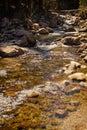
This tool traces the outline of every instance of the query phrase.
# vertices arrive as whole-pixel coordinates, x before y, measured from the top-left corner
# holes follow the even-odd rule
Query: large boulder
[[[0,50],[0,56],[3,57],[15,57],[23,54],[24,52],[24,50],[17,46],[8,46],[4,47],[1,47]]]

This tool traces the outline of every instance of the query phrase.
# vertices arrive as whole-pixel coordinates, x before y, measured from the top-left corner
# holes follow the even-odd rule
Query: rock
[[[83,43],[82,46],[81,44],[79,50],[78,48],[78,53],[82,53],[83,51],[87,49],[87,44]]]
[[[7,77],[7,71],[5,70],[0,70],[0,77]]]
[[[26,27],[29,29],[31,29],[33,24],[32,20],[30,19],[32,18],[26,18],[25,21]]]
[[[44,34],[49,34],[48,30],[45,28],[40,28],[37,32],[37,33]]]
[[[15,44],[22,47],[34,47],[36,44],[36,39],[35,35],[31,32],[23,30],[15,30],[17,31],[13,32],[13,35],[18,38],[20,39],[13,44]]]
[[[86,87],[87,89],[87,82],[80,82],[81,87]]]
[[[14,46],[10,46],[2,47],[0,49],[0,56],[3,57],[13,57],[21,55],[24,53],[24,50],[23,50],[19,47],[15,45]]]
[[[64,74],[69,75],[67,74],[71,74],[75,71],[71,69],[70,71],[70,69],[66,69],[64,72]]]
[[[74,27],[72,26],[68,26],[66,29],[65,27],[65,31],[68,32],[75,32],[76,31]]]
[[[84,60],[87,64],[87,56],[86,57],[85,55]]]
[[[83,53],[79,56],[82,58],[83,58],[87,55]]]
[[[38,23],[33,23],[32,27],[34,30],[38,30],[40,27]]]
[[[63,118],[67,116],[67,114],[68,114],[66,109],[59,109],[55,111],[55,113],[56,117]]]
[[[81,67],[81,64],[80,63],[75,61],[71,61],[69,68],[70,69],[76,69]]]
[[[30,98],[35,98],[39,96],[39,93],[35,91],[32,91],[32,90],[26,95]]]
[[[13,35],[13,36],[17,37],[21,37],[24,36],[24,30],[17,30],[12,33]]]
[[[25,35],[27,38],[28,43],[28,47],[32,47],[36,46],[36,39],[35,35],[31,32],[25,31]]]
[[[72,105],[67,105],[67,111],[71,112],[76,111],[76,107]]]
[[[60,26],[63,22],[63,18],[56,12],[51,12],[50,17],[49,15],[50,27],[58,27],[59,24]]]
[[[80,28],[79,32],[87,32],[87,27],[85,27],[81,29]]]
[[[72,74],[68,76],[69,79],[79,81],[86,81],[86,75],[83,73],[78,72],[73,74]]]
[[[46,22],[42,21],[40,21],[39,24],[42,28],[46,28],[48,25]]]
[[[52,28],[48,27],[45,28],[47,29],[49,33],[53,33],[54,32]]]
[[[81,67],[81,64],[77,62],[73,61],[70,61],[72,62],[68,65],[66,65],[65,70],[63,67],[64,73],[65,74],[69,74],[73,73],[75,69],[77,69]]]
[[[69,103],[69,105],[79,106],[80,104],[80,102],[76,100],[71,100]]]
[[[79,16],[78,18],[77,16],[74,22],[74,25],[77,26],[79,24],[80,20]]]
[[[66,86],[65,90],[64,88],[64,93],[67,95],[72,95],[76,93],[79,93],[81,88],[77,86],[73,86],[69,85],[71,86]]]
[[[83,69],[86,69],[87,67],[86,65],[81,65],[82,70]]]
[[[80,39],[79,37],[72,37],[68,36],[66,37],[61,40],[62,44],[71,46],[74,45],[80,45],[81,44]]]
[[[24,36],[19,39],[21,40],[17,40],[14,44],[19,46],[22,47],[29,47],[29,42],[28,44],[27,38],[28,37]]]
[[[16,95],[18,94],[13,91],[8,91],[4,94],[7,96],[9,96],[13,97],[18,96]]]
[[[87,43],[87,38],[83,37],[81,39],[82,44],[83,43]]]

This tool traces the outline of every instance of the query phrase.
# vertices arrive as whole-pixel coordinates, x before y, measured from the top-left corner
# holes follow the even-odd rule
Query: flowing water
[[[74,130],[73,128],[73,124],[67,128],[66,122],[68,122],[67,120],[69,117],[72,121],[73,115],[73,113],[75,118],[75,112],[77,113],[77,111],[75,111],[71,113],[69,113],[69,115],[64,118],[59,118],[55,115],[55,111],[60,107],[60,108],[65,109],[66,105],[70,102],[71,99],[77,100],[79,102],[81,98],[82,103],[84,99],[84,103],[86,107],[87,106],[86,102],[87,100],[85,88],[81,94],[76,94],[71,96],[67,96],[66,94],[62,92],[62,82],[67,79],[66,75],[65,75],[61,73],[61,69],[66,65],[72,60],[78,61],[78,58],[75,53],[77,48],[56,46],[56,48],[48,50],[43,50],[42,48],[38,49],[30,49],[28,53],[16,58],[1,58],[0,61],[0,123],[1,127],[0,130],[43,130],[41,129],[48,130]],[[30,96],[33,91],[34,96]],[[63,123],[65,123],[64,127],[63,128]],[[81,130],[76,127],[76,129]],[[78,109],[79,111],[79,106]]]

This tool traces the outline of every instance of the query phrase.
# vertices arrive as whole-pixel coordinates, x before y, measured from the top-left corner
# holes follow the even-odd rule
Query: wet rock
[[[86,75],[83,73],[78,72],[73,74],[72,74],[68,76],[69,79],[79,81],[86,81]]]
[[[72,37],[68,36],[66,37],[61,40],[62,44],[71,46],[74,45],[80,45],[81,44],[80,39],[79,37]]]
[[[53,33],[54,32],[52,28],[48,27],[45,28],[47,29],[49,33]]]
[[[25,21],[25,26],[29,29],[31,29],[33,24],[32,19],[30,18],[26,18]]]
[[[75,70],[79,68],[81,68],[81,64],[79,62],[71,61],[71,63],[67,65],[65,65],[67,66],[63,68],[65,74],[72,74],[74,71]]]
[[[82,70],[83,69],[86,69],[87,67],[86,65],[81,65]]]
[[[58,84],[54,82],[46,82],[45,85],[44,89],[42,90],[47,93],[56,94],[58,92],[59,84]]]
[[[87,27],[85,27],[81,29],[80,28],[79,32],[87,32]]]
[[[30,32],[23,30],[17,30],[12,34],[15,36],[20,39],[15,43],[15,44],[22,47],[34,47],[36,44],[36,39],[35,35],[31,32]]]
[[[74,27],[72,26],[68,26],[66,29],[65,27],[65,31],[68,32],[75,32],[76,31]]]
[[[59,109],[55,111],[55,116],[61,118],[62,118],[66,117],[68,113],[67,114],[67,110],[63,109]]]
[[[48,23],[46,21],[40,20],[39,24],[42,28],[46,28],[48,25]]]
[[[78,53],[82,53],[83,51],[87,49],[87,44],[83,43],[82,46],[81,44],[79,50],[78,48]]]
[[[87,82],[80,82],[81,87],[87,87]]]
[[[45,28],[40,28],[37,32],[37,33],[44,34],[49,34],[48,30]]]
[[[63,18],[56,12],[51,12],[50,17],[49,15],[50,27],[59,27],[57,26],[63,24]]]
[[[69,75],[67,74],[71,74],[75,71],[71,69],[66,69],[64,72],[64,74]]]
[[[13,57],[21,55],[24,53],[24,50],[17,46],[7,46],[5,47],[1,47],[0,50],[0,56],[3,57]]]
[[[33,90],[29,91],[29,93],[27,93],[27,96],[30,98],[35,98],[39,96],[39,93],[35,91],[31,91]]]
[[[34,30],[38,30],[40,27],[41,26],[37,23],[33,23],[32,27]]]
[[[20,37],[24,36],[24,31],[22,30],[17,30],[12,33],[14,35],[12,36]]]
[[[69,105],[79,106],[80,104],[80,102],[76,100],[71,100],[69,103]]]
[[[4,94],[7,96],[15,97],[17,94],[13,91],[8,91]]]
[[[64,93],[67,95],[72,95],[76,93],[79,93],[81,89],[79,86],[75,86],[69,85],[71,86],[66,86],[65,90],[64,88]]]
[[[27,37],[28,45],[29,47],[33,47],[36,46],[36,39],[35,35],[31,32],[25,31],[25,36]]]
[[[87,64],[87,56],[86,57],[85,55],[84,60]]]
[[[72,69],[76,69],[81,67],[81,64],[80,63],[75,61],[71,61],[69,68]]]
[[[71,112],[76,111],[76,107],[72,105],[67,105],[67,111]]]
[[[27,40],[27,38],[28,37],[24,36],[19,39],[21,40],[17,40],[14,44],[19,46],[22,47],[29,47],[30,46]]]
[[[46,125],[45,124],[41,124],[43,125],[40,125],[41,130],[42,129],[46,129]]]

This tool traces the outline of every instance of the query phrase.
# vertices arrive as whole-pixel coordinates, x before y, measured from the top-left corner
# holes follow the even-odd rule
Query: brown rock
[[[87,56],[86,57],[85,55],[84,60],[87,64]]]
[[[69,104],[71,105],[78,106],[80,105],[80,102],[76,100],[71,100]]]
[[[17,45],[21,47],[29,47],[29,42],[28,44],[27,38],[28,37],[24,36],[20,38],[21,39],[17,41],[16,40],[15,45]]]
[[[76,107],[72,105],[67,105],[67,111],[71,112],[76,111]]]
[[[68,113],[67,114],[67,110],[63,109],[59,109],[55,111],[55,115],[60,118],[62,118],[66,117]]]
[[[75,32],[76,31],[74,27],[73,26],[69,26],[64,30],[67,32]]]
[[[38,23],[34,23],[32,26],[32,27],[34,30],[38,30],[40,27]]]
[[[72,74],[67,77],[72,80],[82,81],[86,81],[86,75],[83,73],[78,72],[73,74]]]
[[[37,32],[41,34],[49,34],[48,30],[45,28],[40,28]]]
[[[25,31],[25,35],[27,38],[29,48],[30,47],[34,47],[36,44],[36,39],[35,35],[31,32]]]
[[[49,33],[53,33],[53,29],[49,27],[46,27],[46,29],[47,29]]]
[[[0,56],[5,57],[13,57],[18,56],[24,53],[24,49],[23,51],[20,47],[16,46],[8,46],[4,47],[1,47],[0,50]]]
[[[4,94],[7,96],[15,97],[17,94],[13,91],[9,91]]]
[[[68,46],[76,45],[80,45],[81,44],[80,39],[79,37],[70,37],[68,36],[64,38],[60,41],[65,45],[70,45]]]
[[[66,95],[72,95],[76,93],[79,93],[81,88],[76,86],[77,87],[71,86],[67,86],[64,91]]]
[[[37,91],[33,91],[30,93],[26,95],[30,98],[35,98],[39,96],[39,93],[35,92]]]
[[[17,30],[13,32],[13,36],[20,37],[24,36],[24,31],[22,30]]]

